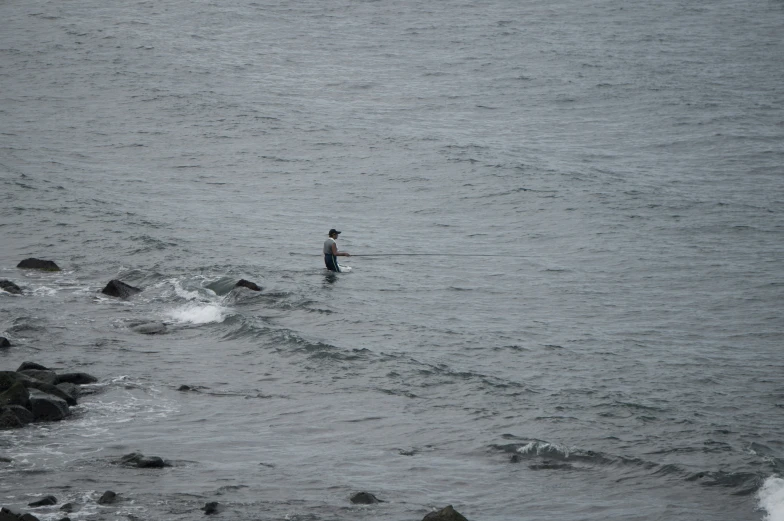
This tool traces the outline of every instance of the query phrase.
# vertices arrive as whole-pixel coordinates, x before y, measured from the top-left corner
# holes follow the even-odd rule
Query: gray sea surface
[[[220,518],[238,520],[417,520],[449,504],[472,521],[551,520],[781,521],[784,517],[784,315],[784,2],[777,0],[658,1],[396,0],[209,1],[5,0],[0,5],[0,277],[22,286],[22,296],[0,291],[0,332],[13,346],[0,350],[0,370],[14,370],[25,360],[98,377],[68,419],[0,433],[0,504],[52,521],[63,518],[62,503],[75,502],[74,521],[136,519],[171,521],[201,519],[207,501],[224,505]],[[325,271],[321,245],[331,227],[343,231],[338,242],[348,273]],[[165,469],[129,469],[115,463],[134,450],[169,461]],[[113,278],[144,289],[126,301],[99,292]],[[63,271],[49,274],[15,267],[27,256],[54,260]],[[354,506],[348,499],[358,491],[372,492],[384,503]],[[166,334],[142,335],[134,326],[164,321]],[[26,504],[50,493],[59,499],[56,506],[31,508]],[[240,277],[260,284],[263,292],[231,289]],[[96,501],[106,489],[119,493],[119,503],[103,506]]]

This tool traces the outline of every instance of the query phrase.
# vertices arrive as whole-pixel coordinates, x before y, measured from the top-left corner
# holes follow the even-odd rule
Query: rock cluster
[[[58,421],[70,415],[70,406],[76,405],[80,390],[79,386],[97,382],[96,378],[88,374],[79,372],[59,374],[43,366],[30,362],[25,362],[15,371],[0,371],[0,430],[18,428],[36,421]]]

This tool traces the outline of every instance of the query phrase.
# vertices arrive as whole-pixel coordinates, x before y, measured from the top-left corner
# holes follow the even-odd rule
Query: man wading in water
[[[341,272],[341,268],[337,259],[338,256],[344,256],[348,257],[351,255],[347,252],[339,252],[337,247],[336,240],[341,232],[334,229],[331,229],[328,233],[329,238],[325,241],[323,249],[325,258],[325,263],[328,270],[335,272]]]

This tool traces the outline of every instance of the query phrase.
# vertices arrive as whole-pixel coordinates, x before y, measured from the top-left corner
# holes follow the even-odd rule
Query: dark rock
[[[13,385],[18,382],[23,381],[27,378],[22,374],[12,371],[0,371],[0,392],[4,391],[8,389]]]
[[[0,371],[0,392],[10,388],[14,382],[22,382],[27,389],[36,389],[46,393],[51,394],[65,400],[68,405],[76,405],[76,400],[65,392],[55,386],[29,377],[22,373],[9,371]]]
[[[27,362],[27,361],[22,363],[16,372],[19,372],[30,369],[43,370],[48,370],[50,369],[42,365],[32,362]]]
[[[10,409],[6,407],[0,407],[0,430],[7,430],[11,429],[20,428],[24,426],[24,425]]]
[[[17,285],[10,281],[4,279],[0,281],[0,289],[4,290],[12,294],[21,294],[22,290]]]
[[[64,518],[63,518],[57,521],[71,521],[71,519],[67,517],[66,517]]]
[[[56,387],[71,397],[75,400],[77,400],[81,394],[80,387],[74,384],[70,383],[60,383],[55,385]]]
[[[27,269],[35,269],[47,271],[61,271],[55,262],[48,260],[42,260],[33,258],[29,258],[20,262],[17,266],[18,268]]]
[[[54,371],[47,370],[26,369],[18,372],[32,378],[48,384],[54,385],[57,381],[57,375]]]
[[[424,517],[422,521],[467,521],[467,519],[459,513],[450,505],[438,511],[431,512]]]
[[[9,342],[8,339],[4,337],[0,337],[0,348],[12,347],[11,346],[10,340]]]
[[[162,322],[154,322],[152,323],[146,323],[135,325],[130,328],[137,333],[150,335],[159,334],[163,334],[167,332],[166,324]]]
[[[7,389],[0,394],[0,406],[17,405],[25,408],[30,409],[29,391],[22,382],[18,381],[14,383]]]
[[[8,508],[2,507],[0,510],[0,521],[18,521],[20,514]]]
[[[26,425],[33,422],[35,419],[31,411],[24,407],[16,405],[5,406],[5,408],[13,413],[22,424],[22,425]]]
[[[209,502],[201,509],[205,511],[205,515],[211,515],[220,513],[223,509],[223,505],[217,502]]]
[[[56,376],[55,384],[66,383],[70,383],[78,385],[82,385],[94,383],[98,382],[98,379],[95,377],[86,373],[79,372],[75,373],[67,373],[61,374]]]
[[[65,400],[53,395],[37,390],[31,390],[30,394],[31,410],[36,421],[58,421],[63,419],[69,415],[70,411]]]
[[[29,390],[34,389],[57,397],[65,401],[70,406],[76,405],[77,401],[75,398],[56,386],[33,380],[24,384]]]
[[[0,456],[0,463],[12,463],[13,461],[11,458]]]
[[[0,521],[39,521],[38,518],[28,513],[22,514],[10,509],[3,507],[0,510]]]
[[[241,279],[236,283],[235,287],[244,287],[250,289],[254,291],[261,291],[262,289],[261,287],[254,283],[246,280],[245,279]]]
[[[121,457],[120,463],[127,466],[134,466],[140,468],[162,468],[167,466],[162,458],[156,456],[148,457],[140,453],[132,453]]]
[[[103,288],[102,293],[110,296],[122,298],[128,298],[133,295],[142,291],[141,289],[129,285],[117,279],[113,279]]]
[[[117,494],[112,491],[107,491],[98,499],[97,503],[102,505],[106,505],[114,503],[117,501]]]
[[[65,504],[60,507],[60,511],[66,512],[69,513],[74,512],[77,508],[75,504],[70,502]]]
[[[57,504],[57,499],[53,496],[49,495],[37,501],[29,503],[28,506],[31,507],[49,506]]]
[[[359,492],[350,498],[350,501],[354,504],[371,504],[383,502],[383,501],[378,499],[377,497],[370,493],[366,492]]]

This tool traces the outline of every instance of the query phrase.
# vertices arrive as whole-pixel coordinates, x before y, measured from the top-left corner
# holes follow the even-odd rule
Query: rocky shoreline
[[[14,371],[0,371],[0,430],[21,429],[33,423],[63,421],[71,415],[70,407],[75,406],[81,396],[96,392],[96,388],[89,386],[99,382],[95,376],[81,372],[59,372],[34,362],[24,362]],[[146,456],[140,453],[132,453],[123,456],[114,463],[127,467],[151,469],[159,469],[171,465],[160,456]],[[126,300],[143,290],[113,278],[100,293]],[[422,521],[468,521],[465,517],[450,505],[425,515]],[[21,512],[2,506],[0,510],[0,521],[39,521],[38,517],[29,512]],[[51,271],[61,271],[53,261],[45,261],[30,258],[19,263],[18,268]],[[358,505],[380,504],[386,502],[370,492],[361,491],[349,497],[350,503]],[[120,502],[125,498],[113,491],[107,490],[95,502],[100,505],[110,505]],[[52,507],[59,503],[54,495],[45,495],[40,499],[27,504],[32,509]],[[217,502],[209,502],[200,508],[204,515],[216,515],[226,511],[228,506]],[[0,290],[15,295],[24,296],[24,290],[9,280],[0,280]],[[67,514],[79,511],[82,505],[72,503],[65,503],[59,509],[65,516],[58,521],[71,521]],[[234,287],[262,292],[261,286],[241,278]],[[153,324],[155,330],[150,330],[151,324],[142,324],[139,333],[158,334],[165,325]],[[12,343],[5,338],[0,336],[0,348],[10,348]],[[11,459],[0,456],[0,463],[12,463]]]

